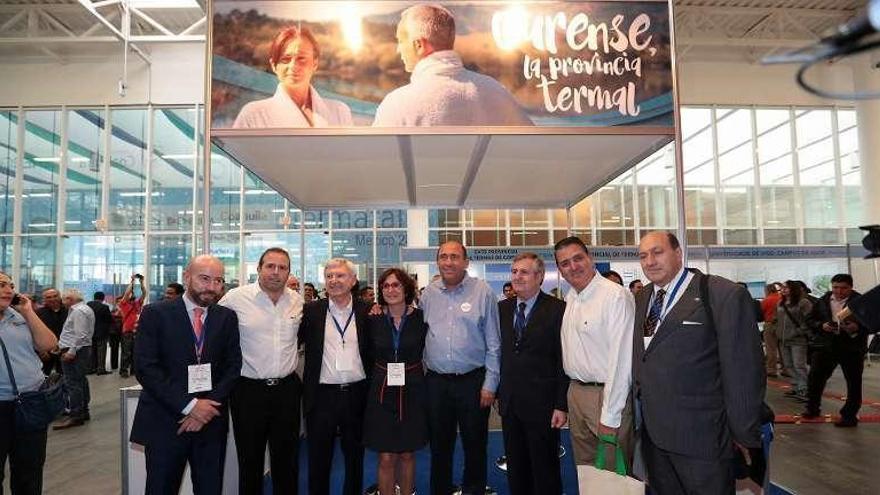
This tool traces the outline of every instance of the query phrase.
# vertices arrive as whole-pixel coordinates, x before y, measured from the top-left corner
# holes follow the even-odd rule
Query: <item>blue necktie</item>
[[[655,333],[658,322],[659,322],[664,302],[666,291],[662,289],[659,289],[655,297],[644,325],[644,336],[649,337]]]
[[[518,343],[522,338],[523,333],[526,325],[526,318],[525,313],[526,303],[521,301],[518,305],[518,310],[515,316],[514,329],[516,333],[516,342]]]

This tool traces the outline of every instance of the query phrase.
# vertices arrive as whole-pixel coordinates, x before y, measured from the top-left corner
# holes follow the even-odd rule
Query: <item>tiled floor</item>
[[[771,459],[771,475],[774,482],[791,489],[799,495],[848,495],[880,493],[880,423],[863,423],[857,428],[841,429],[827,424],[778,424]],[[58,432],[50,431],[44,480],[44,493],[70,495],[110,495],[120,493],[120,448],[119,387],[135,384],[134,379],[122,379],[117,375],[89,376],[92,392],[91,421],[84,426]],[[877,404],[863,406],[862,414],[880,415],[880,361],[865,370],[864,398]],[[768,402],[778,414],[793,414],[801,411],[803,406],[783,396],[784,389],[775,385],[768,387]],[[828,391],[843,393],[845,389],[839,369],[829,383]],[[836,399],[825,399],[824,412],[835,413],[842,403]]]

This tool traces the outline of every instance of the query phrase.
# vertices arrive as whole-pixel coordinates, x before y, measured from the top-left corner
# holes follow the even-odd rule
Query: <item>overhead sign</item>
[[[514,2],[482,1],[442,1],[432,4],[410,1],[245,1],[219,0],[212,2],[211,121],[213,129],[246,129],[374,126],[382,128],[421,127],[458,127],[484,133],[486,128],[653,126],[671,130],[673,106],[669,12],[666,0],[602,2],[580,1]]]
[[[867,253],[863,248],[854,246],[849,250],[844,246],[819,246],[794,245],[790,246],[709,246],[693,246],[688,248],[689,259],[693,261],[704,260],[707,256],[711,260],[763,259],[814,259],[860,257]],[[519,247],[484,247],[478,248],[468,247],[468,254],[471,261],[484,262],[511,262],[518,253],[528,251],[536,253],[545,262],[555,262],[553,249],[548,247],[537,248]],[[589,247],[590,253],[595,261],[609,262],[614,261],[638,261],[638,249],[634,246],[601,246],[599,247]],[[437,247],[401,247],[401,262],[420,263],[433,263],[436,259]]]

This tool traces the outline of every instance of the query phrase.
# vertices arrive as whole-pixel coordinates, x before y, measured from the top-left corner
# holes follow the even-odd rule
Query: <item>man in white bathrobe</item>
[[[532,122],[510,93],[494,78],[465,69],[460,57],[453,49],[455,38],[455,21],[451,12],[437,5],[419,4],[405,10],[397,27],[398,50],[404,63],[406,71],[412,74],[410,83],[389,93],[378,107],[373,125],[385,127],[426,126],[533,126]]]

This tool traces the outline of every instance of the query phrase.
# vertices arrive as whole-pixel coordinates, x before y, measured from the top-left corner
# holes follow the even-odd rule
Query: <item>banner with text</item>
[[[606,2],[582,1],[443,1],[432,4],[408,1],[254,1],[215,0],[212,4],[212,55],[211,120],[213,129],[339,127],[463,127],[479,133],[485,127],[586,127],[655,126],[672,128],[673,108],[668,3],[654,0]]]

